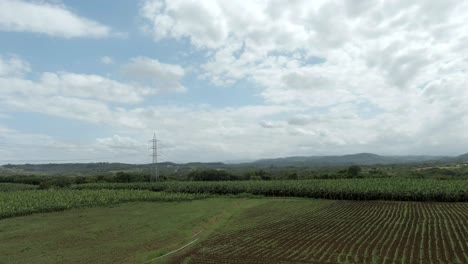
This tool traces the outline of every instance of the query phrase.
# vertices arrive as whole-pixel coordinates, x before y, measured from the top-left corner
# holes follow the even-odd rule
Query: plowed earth
[[[170,263],[350,263],[468,263],[468,203],[422,203],[418,202],[348,201],[297,200],[274,200],[270,202],[248,209],[222,229],[218,230],[210,236],[172,259]]]

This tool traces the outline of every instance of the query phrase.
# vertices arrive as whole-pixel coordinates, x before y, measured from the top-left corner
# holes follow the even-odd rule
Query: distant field
[[[3,191],[16,191],[29,190],[33,190],[38,188],[38,186],[26,184],[12,183],[0,183],[0,192]]]
[[[93,207],[106,206],[120,203],[136,201],[151,201],[155,202],[170,201],[184,201],[205,198],[205,196],[200,194],[166,193],[156,192],[141,190],[78,190],[61,189],[57,190],[40,190],[20,191],[0,192],[0,219],[10,217],[30,214],[34,213],[58,211],[75,208],[86,207]]]
[[[364,179],[330,179],[275,181],[235,181],[213,182],[195,182],[185,181],[153,183],[99,183],[74,185],[75,189],[132,189],[187,193],[231,194],[248,193],[256,195],[287,197],[297,197],[320,198],[339,200],[385,200],[410,201],[468,202],[468,180],[462,180],[407,179],[395,178],[378,179],[366,178]]]
[[[308,263],[468,263],[468,204],[449,204],[435,203],[371,201],[367,202],[310,200],[276,200],[246,210],[237,218],[205,240],[179,256],[172,258],[171,263]]]

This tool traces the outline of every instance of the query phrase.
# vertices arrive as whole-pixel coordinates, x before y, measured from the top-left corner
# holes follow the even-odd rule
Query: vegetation
[[[459,202],[468,201],[468,180],[458,180],[444,181],[428,179],[381,179],[367,178],[365,179],[350,179],[306,180],[264,181],[216,182],[173,182],[147,183],[131,183],[127,184],[109,183],[84,184],[72,186],[76,189],[132,189],[160,191],[182,193],[198,193],[217,194],[221,195],[247,193],[255,195],[303,197],[315,198],[357,200],[389,200],[412,201],[426,201]]]
[[[355,165],[347,166],[295,167],[250,167],[242,165],[228,165],[220,163],[207,164],[203,163],[197,164],[190,163],[181,165],[167,164],[159,164],[160,175],[162,180],[179,181],[238,181],[255,180],[259,181],[280,180],[331,179],[358,178],[401,178],[424,179],[453,180],[468,180],[468,166],[464,163],[447,163],[443,164],[435,163],[359,166]],[[37,185],[44,189],[58,187],[67,187],[73,184],[94,183],[106,182],[110,183],[149,182],[150,178],[149,170],[146,165],[141,165],[127,168],[121,164],[117,164],[114,171],[75,172],[71,171],[62,173],[48,172],[36,172],[17,171],[13,173],[6,173],[0,169],[0,183],[19,183]],[[87,168],[84,163],[76,167],[70,164],[72,169]],[[103,164],[104,168],[112,168],[111,164]],[[45,165],[36,165],[40,168],[49,167]],[[21,165],[27,168],[33,166]],[[10,167],[19,165],[6,165]],[[62,170],[68,167],[64,165]]]
[[[208,170],[195,170],[189,173],[188,175],[188,179],[194,181],[224,181],[239,180],[239,178],[234,176],[235,175],[230,174],[224,170],[206,169]]]
[[[0,192],[5,191],[17,191],[32,190],[37,189],[37,186],[33,185],[25,184],[4,183],[0,183]]]
[[[137,190],[65,190],[41,190],[14,192],[0,192],[0,219],[3,218],[40,212],[60,211],[73,208],[103,206],[126,202],[137,201],[182,201],[198,199],[207,197],[205,195],[174,193],[166,193]]]
[[[466,203],[424,203],[363,200],[427,201],[438,202],[468,202],[467,168],[459,164],[438,166],[352,166],[326,168],[192,168],[179,173],[176,178],[166,173],[161,182],[149,183],[149,174],[136,171],[118,171],[88,175],[20,175],[0,176],[0,227],[0,239],[6,246],[0,249],[1,260],[10,263],[58,263],[62,262],[143,263],[172,251],[196,239],[201,240],[182,252],[164,258],[170,262],[220,263],[228,259],[238,263],[254,262],[315,263],[465,263],[468,259],[468,252],[463,241],[467,241]],[[38,214],[12,219],[8,217],[69,209],[81,207],[58,214]],[[329,200],[272,198],[255,199],[259,196],[322,198]],[[226,197],[234,195],[243,198],[233,199],[220,198],[215,195]],[[160,201],[157,203],[138,203],[141,201]],[[337,201],[333,200],[361,200],[357,201]],[[218,197],[195,201],[207,197]]]
[[[466,215],[468,204],[462,203],[449,204],[369,201],[365,202],[344,201],[306,200],[291,199],[287,200],[277,199],[245,210],[227,226],[185,252],[172,258],[170,263],[225,263],[227,259],[231,263],[446,263],[468,263],[468,249],[466,243],[468,237]]]
[[[59,213],[36,214],[0,220],[0,263],[32,263],[39,264],[62,263],[100,263],[104,264],[123,263],[142,263],[181,247],[196,238],[203,238],[210,235],[213,230],[219,227],[224,228],[227,220],[237,216],[244,209],[264,203],[264,199],[236,199],[214,198],[184,202],[136,202],[119,204],[108,207],[92,208],[82,208],[64,211]]]

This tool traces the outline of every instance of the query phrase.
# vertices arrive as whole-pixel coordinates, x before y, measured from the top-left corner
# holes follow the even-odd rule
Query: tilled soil
[[[249,209],[232,221],[223,230],[219,230],[206,239],[190,249],[172,259],[171,263],[385,263],[468,263],[468,203],[436,203],[369,201],[333,201],[293,199],[289,200],[279,200]]]

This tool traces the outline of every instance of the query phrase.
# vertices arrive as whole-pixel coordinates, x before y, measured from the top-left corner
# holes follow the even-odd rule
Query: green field
[[[180,201],[200,199],[207,197],[201,194],[166,193],[138,190],[68,190],[64,189],[62,190],[42,190],[11,192],[0,192],[0,219],[9,217],[41,212],[46,212],[57,211],[75,208],[104,206],[126,202],[137,201]]]
[[[378,179],[370,178],[363,179],[330,179],[275,181],[234,181],[212,182],[180,182],[144,183],[99,183],[75,185],[75,189],[133,189],[185,193],[204,193],[221,195],[246,193],[257,195],[291,197],[302,197],[347,200],[386,200],[411,201],[468,202],[468,180],[462,180],[407,179],[397,178]]]
[[[449,264],[468,263],[468,188],[467,181],[458,180],[410,179],[323,179],[317,180],[209,182],[113,183],[80,184],[69,188],[56,188],[40,190],[31,185],[7,183],[1,185],[0,198],[0,263],[250,263],[445,263]]]
[[[183,253],[171,259],[171,263],[321,263],[459,263],[468,263],[468,204],[460,203],[434,203],[371,201],[337,201],[321,200],[279,199],[247,209],[223,228]]]
[[[98,208],[84,208],[52,213],[43,213],[0,220],[0,263],[4,264],[17,263],[141,263],[164,254],[190,241],[193,235],[199,233],[198,237],[209,236],[210,232],[225,224],[228,219],[243,209],[264,203],[264,200],[224,199],[210,199],[181,202],[143,202],[127,203]]]
[[[468,263],[468,203],[439,203],[372,201],[341,201],[295,198],[209,198],[200,200],[173,202],[134,202],[102,207],[73,209],[62,212],[42,213],[0,220],[0,236],[2,243],[0,250],[0,263],[144,263],[156,258],[152,263]],[[188,244],[186,248],[164,257],[158,258]]]
[[[0,183],[0,192],[5,191],[18,191],[29,190],[33,190],[37,189],[37,186],[28,184],[9,183]]]

